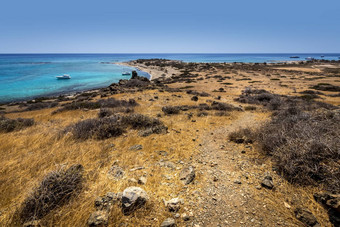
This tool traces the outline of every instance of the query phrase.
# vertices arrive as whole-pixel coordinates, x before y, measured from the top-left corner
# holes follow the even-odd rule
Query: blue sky
[[[340,0],[286,0],[282,1],[268,0],[212,0],[208,1],[178,0],[165,1],[159,0],[126,0],[122,1],[106,0],[60,0],[56,1],[46,0],[0,0],[0,53],[293,53],[314,53],[340,53]]]

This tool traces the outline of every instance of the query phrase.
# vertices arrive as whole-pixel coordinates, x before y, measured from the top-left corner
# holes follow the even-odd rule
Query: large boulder
[[[131,213],[137,209],[140,208],[145,205],[145,204],[149,199],[148,195],[147,194],[142,188],[138,187],[128,187],[123,191],[122,200],[122,210],[125,215],[127,215]]]
[[[195,171],[193,166],[190,166],[183,168],[179,175],[180,180],[186,185],[191,183],[194,180],[195,176]]]

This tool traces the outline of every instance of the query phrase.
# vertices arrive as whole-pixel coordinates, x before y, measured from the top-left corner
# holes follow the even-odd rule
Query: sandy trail
[[[204,135],[198,159],[200,173],[207,177],[201,182],[202,190],[198,200],[198,204],[192,208],[195,214],[195,223],[201,226],[295,226],[301,225],[292,216],[292,212],[285,207],[281,198],[273,195],[273,191],[259,187],[260,183],[264,173],[264,165],[260,163],[254,163],[254,161],[248,153],[253,153],[251,146],[245,149],[231,142],[227,141],[227,135],[232,131],[249,126],[256,127],[265,119],[260,119],[254,114],[250,112],[240,112],[237,120],[233,121],[231,125],[226,125]],[[278,176],[274,173],[269,173],[273,178]],[[276,185],[281,182],[274,179]],[[242,149],[246,152],[242,154]]]

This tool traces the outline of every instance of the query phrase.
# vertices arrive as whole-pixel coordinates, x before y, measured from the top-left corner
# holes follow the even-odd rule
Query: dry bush
[[[227,103],[223,103],[214,101],[211,106],[212,111],[213,110],[224,111],[228,111],[239,110],[239,108],[236,108],[236,107],[232,105]]]
[[[143,134],[144,137],[147,133],[149,135],[153,133],[159,134],[160,133],[166,132],[167,128],[162,122],[155,118],[153,118],[140,114],[132,114],[124,116],[117,114],[108,117],[104,117],[97,119],[89,119],[78,122],[76,124],[68,126],[62,133],[72,132],[74,138],[80,140],[84,140],[92,138],[100,140],[109,138],[113,137],[117,137],[123,134],[129,126],[133,129],[144,130],[148,132]]]
[[[275,94],[270,93],[264,90],[258,90],[254,89],[246,88],[239,97],[234,100],[242,103],[255,104],[262,105],[266,107],[271,110],[277,110],[280,106],[282,104],[280,96]]]
[[[254,132],[241,130],[230,134],[230,139],[236,142],[243,142],[245,138],[249,138],[257,143],[261,151],[273,157],[277,170],[291,182],[307,185],[321,184],[325,186],[328,190],[339,191],[340,185],[340,115],[339,111],[333,106],[319,102],[307,101],[294,97],[281,97],[279,109],[273,113],[272,120]]]
[[[61,112],[70,110],[89,109],[109,108],[120,108],[124,107],[129,108],[127,107],[132,108],[138,105],[136,101],[133,99],[129,99],[128,101],[124,100],[119,100],[112,98],[108,98],[110,99],[104,99],[94,102],[83,101],[79,102],[77,101],[63,105],[63,107],[53,112],[53,114]]]
[[[107,117],[113,115],[113,111],[111,109],[107,108],[101,108],[98,114],[98,117],[101,118]]]
[[[175,114],[179,114],[180,110],[180,107],[178,106],[166,106],[162,107],[162,110],[165,114],[170,115]]]
[[[28,105],[26,109],[24,110],[27,111],[39,110],[41,109],[50,108],[58,106],[58,102],[39,102],[41,103],[36,103]]]
[[[339,114],[334,114],[334,112],[313,112],[295,111],[291,109],[274,116],[272,121],[259,130],[257,136],[257,141],[265,153],[273,156],[279,171],[292,182],[296,182],[302,184],[308,184],[321,183],[327,186],[331,190],[339,190],[340,184],[340,118]]]
[[[132,115],[123,116],[121,120],[121,123],[124,125],[128,125],[132,127],[134,129],[142,129],[151,128],[157,126],[163,125],[163,123],[157,119],[156,118],[152,118],[141,114],[130,114]]]
[[[17,130],[23,129],[31,126],[34,125],[34,119],[19,118],[15,119],[9,119],[4,117],[0,117],[0,132],[11,132]]]
[[[105,139],[122,135],[125,131],[123,127],[119,122],[119,116],[110,116],[112,117],[108,117],[99,119],[89,119],[78,122],[75,124],[68,127],[65,131],[72,131],[74,138],[80,140],[84,140],[92,138],[102,140],[100,139]]]
[[[312,89],[326,91],[335,92],[339,92],[340,90],[340,86],[333,85],[326,83],[320,83],[311,87]]]
[[[240,129],[230,133],[229,136],[229,140],[234,142],[237,143],[252,143],[254,136],[253,131],[247,128],[243,128],[241,129]]]
[[[149,85],[151,83],[147,80],[143,81],[144,80],[135,79],[131,79],[127,81],[124,85],[124,86],[129,88],[140,87],[144,87]]]
[[[41,219],[51,211],[56,208],[64,204],[69,201],[71,197],[78,193],[82,187],[83,183],[83,166],[79,164],[71,166],[68,170],[60,169],[56,171],[51,172],[44,178],[40,184],[23,203],[21,207],[18,212],[20,220],[23,223],[30,221]]]

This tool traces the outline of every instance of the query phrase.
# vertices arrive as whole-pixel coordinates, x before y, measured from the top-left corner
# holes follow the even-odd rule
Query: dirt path
[[[253,153],[255,153],[252,147],[235,144],[227,140],[227,135],[232,131],[249,126],[255,127],[261,123],[264,119],[258,119],[256,115],[250,112],[242,112],[232,124],[223,126],[212,132],[206,133],[203,138],[200,155],[197,159],[198,164],[197,167],[204,178],[199,185],[202,189],[199,194],[197,203],[192,208],[195,215],[194,225],[199,226],[301,226],[292,216],[292,211],[284,206],[282,198],[275,196],[273,190],[265,189],[260,187],[260,183],[265,174],[270,174],[274,179],[276,186],[282,182],[277,179],[277,174],[265,171],[271,168],[262,163],[256,163]]]

